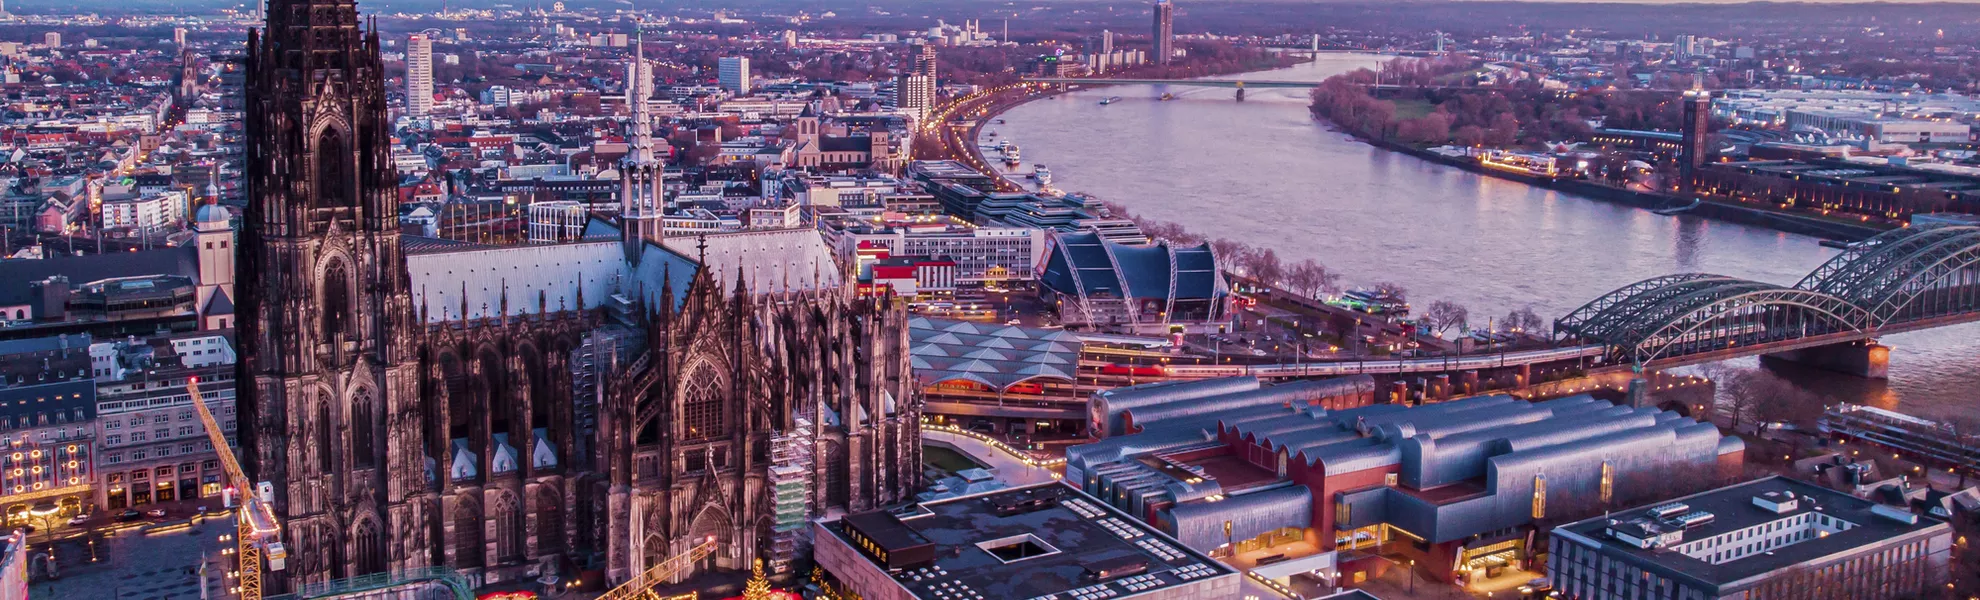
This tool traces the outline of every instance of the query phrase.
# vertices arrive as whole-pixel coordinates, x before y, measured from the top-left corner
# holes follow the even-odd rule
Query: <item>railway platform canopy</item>
[[[945,385],[977,388],[983,391],[1002,393],[1015,386],[1044,381],[1071,383],[1075,381],[1083,341],[1076,335],[1068,331],[919,317],[910,320],[909,329],[911,363],[918,383],[922,387]]]

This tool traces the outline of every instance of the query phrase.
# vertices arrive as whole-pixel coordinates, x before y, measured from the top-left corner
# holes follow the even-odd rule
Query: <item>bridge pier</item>
[[[1632,408],[1642,408],[1648,406],[1652,406],[1649,395],[1652,386],[1650,381],[1647,377],[1639,375],[1630,379],[1625,392],[1625,403]]]
[[[1871,379],[1887,379],[1889,347],[1878,344],[1874,339],[1814,347],[1764,355],[1763,359],[1789,362]]]

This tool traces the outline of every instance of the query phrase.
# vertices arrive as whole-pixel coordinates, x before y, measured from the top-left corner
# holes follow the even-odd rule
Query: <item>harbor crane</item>
[[[201,397],[197,377],[189,377],[187,388],[210,441],[224,467],[227,479],[223,497],[226,506],[236,510],[237,522],[235,555],[238,560],[238,585],[235,590],[241,600],[262,600],[262,560],[267,559],[269,571],[284,570],[287,552],[280,538],[280,522],[273,511],[273,485],[263,481],[249,489],[251,484],[229,446],[221,428]]]

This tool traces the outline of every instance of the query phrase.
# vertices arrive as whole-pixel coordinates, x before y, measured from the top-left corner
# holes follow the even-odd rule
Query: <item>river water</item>
[[[1669,217],[1441,166],[1362,144],[1308,116],[1305,90],[1248,90],[1242,103],[1228,89],[1169,86],[1120,86],[1065,94],[1017,106],[984,130],[1021,145],[1025,172],[1035,163],[1050,167],[1054,187],[1121,203],[1140,216],[1183,223],[1194,232],[1274,248],[1285,261],[1314,258],[1342,276],[1346,287],[1394,281],[1406,287],[1416,307],[1444,298],[1468,306],[1475,326],[1527,305],[1550,321],[1615,288],[1653,276],[1683,272],[1706,272],[1790,285],[1836,253],[1813,238],[1686,216]],[[1889,381],[1874,381],[1790,367],[1781,373],[1830,398],[1929,415],[1980,407],[1980,324],[1889,336],[1882,341],[1892,347]],[[1324,55],[1316,62],[1258,74],[1259,79],[1315,81],[1385,59],[1361,55]],[[1112,95],[1122,99],[1105,106],[1098,102]]]

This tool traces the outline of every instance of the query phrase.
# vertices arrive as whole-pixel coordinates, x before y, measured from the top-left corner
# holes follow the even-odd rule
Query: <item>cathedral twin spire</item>
[[[644,247],[648,242],[659,244],[664,238],[664,168],[656,154],[652,131],[653,126],[649,103],[653,90],[653,72],[643,53],[643,28],[636,24],[634,59],[628,74],[627,102],[631,115],[628,134],[628,149],[620,165],[620,191],[622,234],[628,259],[637,262],[644,252]]]
[[[631,122],[629,134],[629,150],[622,162],[626,166],[654,166],[658,164],[652,137],[652,120],[649,104],[653,91],[653,75],[651,65],[643,58],[643,30],[635,29],[635,55],[630,74],[631,79],[628,83],[628,104],[631,111]]]

